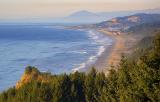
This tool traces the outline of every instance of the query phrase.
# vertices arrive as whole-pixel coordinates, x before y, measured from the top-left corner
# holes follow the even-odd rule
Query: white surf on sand
[[[97,61],[98,57],[100,57],[105,51],[108,46],[112,45],[112,41],[113,43],[112,39],[103,34],[100,33],[94,30],[88,30],[90,31],[86,31],[88,32],[88,36],[89,36],[91,40],[92,38],[95,42],[96,43],[100,46],[99,47],[97,50],[97,54],[93,56],[90,56],[87,61],[80,64],[76,65],[77,67],[73,69],[72,68],[72,72],[74,72],[84,70],[88,67],[92,65]]]

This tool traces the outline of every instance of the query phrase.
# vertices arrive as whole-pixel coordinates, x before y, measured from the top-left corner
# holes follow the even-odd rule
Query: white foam
[[[92,64],[97,60],[97,56],[93,56],[89,57],[87,61],[84,63],[79,64],[76,66],[79,66],[71,70],[74,72],[78,71],[82,69],[86,68],[86,66]]]
[[[102,45],[108,45],[112,44],[112,39],[111,39],[107,37],[103,34],[100,33],[93,30],[89,30],[88,33],[90,38],[94,40],[95,40],[96,43]]]
[[[99,48],[99,52],[98,50],[97,56],[99,56],[105,51],[105,47],[104,46],[100,46]]]
[[[90,57],[89,58],[87,62],[89,65],[89,63],[93,63],[95,60],[96,62],[97,56],[92,56]]]
[[[94,64],[98,57],[102,55],[106,48],[105,46],[111,45],[112,43],[112,39],[109,38],[104,36],[104,35],[101,34],[95,31],[91,30],[89,30],[88,33],[90,38],[94,40],[95,40],[95,44],[98,44],[99,46],[96,56],[92,56],[88,58],[88,60],[84,63],[82,63],[76,66],[79,66],[75,68],[74,67],[73,72],[78,71],[85,68],[90,65],[93,64]]]
[[[85,51],[71,51],[71,53],[75,53],[82,54],[87,54],[87,52]]]
[[[78,70],[82,69],[86,67],[86,64],[84,63],[80,64],[79,65],[77,68],[72,69],[73,72],[80,71]]]

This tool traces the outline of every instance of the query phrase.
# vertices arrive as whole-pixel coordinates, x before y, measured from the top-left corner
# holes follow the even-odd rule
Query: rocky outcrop
[[[28,83],[29,83],[34,80],[35,82],[35,80],[43,83],[48,82],[49,82],[50,78],[48,78],[52,76],[49,76],[52,74],[50,73],[43,73],[38,71],[40,70],[37,70],[37,68],[29,66],[25,69],[25,72],[22,76],[20,80],[17,82],[15,88],[18,89],[24,85]]]

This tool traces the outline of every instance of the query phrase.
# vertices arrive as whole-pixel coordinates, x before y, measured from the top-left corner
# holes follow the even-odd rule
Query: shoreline
[[[119,33],[121,34],[116,34],[105,29],[97,29],[98,32],[102,33],[107,36],[111,37],[113,40],[113,41],[112,45],[107,48],[106,49],[106,50],[98,59],[95,63],[95,65],[94,65],[99,72],[103,72],[107,75],[108,74],[110,69],[115,69],[116,71],[118,67],[122,57],[122,55],[127,55],[132,53],[133,48],[134,44],[135,46],[136,44],[139,39],[137,39],[137,36],[127,34],[123,32]]]
[[[104,29],[99,29],[96,31],[100,31],[98,32],[102,33],[107,36],[111,37],[113,40],[113,41],[112,45],[107,48],[106,49],[106,50],[100,57],[96,62],[94,66],[98,68],[96,68],[99,72],[103,72],[107,75],[110,69],[113,69],[114,68],[115,70],[118,65],[121,59],[122,53],[126,52],[125,51],[125,41],[126,39],[122,37],[123,33],[122,35],[118,35],[114,34],[113,33],[108,31]],[[112,67],[113,66],[115,67]]]
[[[109,70],[110,65],[108,65],[108,62],[110,58],[110,53],[111,55],[113,48],[114,50],[114,47],[117,42],[115,38],[116,37],[112,37],[114,36],[107,34],[109,33],[105,33],[99,30],[95,30],[98,31],[100,33],[101,33],[106,36],[112,39],[112,44],[107,46],[106,44],[105,49],[105,50],[101,55],[101,57],[100,55],[96,61],[92,66],[96,68],[95,69],[99,72],[104,72],[106,75],[106,70]]]
[[[135,45],[137,41],[136,36],[130,35],[123,32],[118,33],[120,34],[114,34],[116,33],[106,30],[108,29],[100,28],[102,29],[94,28],[70,28],[68,29],[81,30],[85,30],[89,31],[90,30],[95,32],[93,33],[97,32],[112,39],[112,44],[110,45],[104,45],[105,50],[104,51],[100,56],[97,56],[97,58],[94,62],[89,64],[85,62],[83,64],[85,63],[82,68],[76,69],[78,68],[73,68],[72,72],[70,73],[73,73],[77,71],[81,72],[85,72],[88,73],[91,69],[93,67],[99,72],[103,72],[107,75],[110,69],[111,69],[115,68],[113,69],[117,70],[117,68],[121,59],[122,55],[130,54],[132,49],[133,45]]]
[[[86,63],[89,61],[84,62],[83,64],[85,63],[81,69],[81,67],[79,68],[73,68],[72,73],[73,71],[73,73],[77,71],[81,72],[85,72],[88,73],[93,66],[98,72],[106,72],[106,68],[109,66],[105,63],[108,62],[109,56],[112,51],[113,47],[114,48],[116,41],[115,37],[114,37],[111,35],[109,35],[97,29],[88,29],[86,30],[88,31],[94,31],[92,32],[96,35],[99,33],[105,37],[111,39],[111,44],[108,43],[108,45],[104,44],[105,45],[101,45],[104,47],[104,51],[99,55],[94,55],[96,56],[96,60],[91,63]],[[87,29],[76,29],[77,30],[85,30]]]
[[[77,71],[80,72],[84,72],[88,73],[93,66],[98,72],[103,71],[103,70],[105,66],[106,58],[107,60],[109,53],[110,55],[110,51],[114,44],[114,42],[115,42],[113,37],[111,36],[109,36],[95,29],[74,29],[77,30],[84,31],[90,33],[89,36],[94,40],[95,40],[96,43],[100,43],[98,52],[96,52],[98,53],[94,55],[89,57],[88,60],[80,64],[81,65],[75,68],[73,68],[71,73],[73,73]],[[97,37],[98,36],[100,37]],[[105,39],[102,39],[103,38]]]
[[[105,35],[106,36],[111,38],[112,40],[112,44],[107,46],[106,44],[105,49],[105,50],[97,59],[94,64],[93,64],[89,66],[88,65],[87,71],[91,69],[91,67],[93,67],[99,72],[104,72],[106,76],[109,72],[109,70],[113,69],[117,70],[118,67],[121,60],[122,55],[130,54],[131,52],[132,47],[136,44],[137,40],[135,37],[136,36],[126,34],[126,33],[121,32],[120,34],[114,34],[114,33],[109,31],[105,29],[96,29],[94,30],[100,33]]]

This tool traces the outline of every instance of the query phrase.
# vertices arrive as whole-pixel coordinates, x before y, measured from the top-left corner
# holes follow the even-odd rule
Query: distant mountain
[[[93,16],[97,16],[95,17],[100,16],[96,14],[88,11],[82,10],[84,11],[80,11],[73,13],[67,17],[84,17]]]
[[[160,14],[160,8],[155,8],[157,9],[149,9],[143,10],[127,11],[119,11],[109,12],[105,12],[95,13],[83,10],[81,11],[75,12],[70,15],[69,16],[55,19],[53,19],[53,22],[62,23],[98,23],[103,21],[107,21],[108,20],[116,17],[120,17],[132,15],[139,13],[154,14]]]
[[[160,14],[150,14],[138,13],[140,14],[135,14],[130,16],[120,17],[113,18],[107,21],[96,24],[95,25],[96,27],[103,28],[108,28],[125,30],[130,28],[131,27],[138,25],[147,23],[160,22]]]
[[[102,16],[98,14],[83,10],[84,11],[80,11],[73,13],[70,15],[66,17],[60,18],[57,19],[56,22],[60,22],[71,23],[95,23],[103,21],[107,20],[106,19],[106,17],[104,16]]]
[[[88,11],[84,10],[75,12],[65,17],[61,17],[55,18],[52,17],[48,18],[36,18],[38,17],[27,19],[19,19],[15,21],[7,21],[9,20],[5,21],[5,20],[0,21],[2,23],[7,23],[5,22],[12,23],[18,23],[16,22],[21,23],[56,23],[61,24],[62,22],[62,24],[66,23],[73,24],[89,24],[98,23],[104,21],[110,20],[110,19],[118,17],[122,17],[136,14],[137,13],[157,14],[160,14],[160,8],[156,8],[156,9],[137,10],[133,11],[118,11],[102,12],[93,12],[95,13]]]

